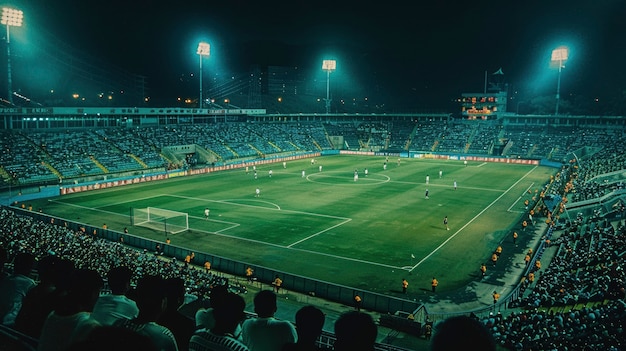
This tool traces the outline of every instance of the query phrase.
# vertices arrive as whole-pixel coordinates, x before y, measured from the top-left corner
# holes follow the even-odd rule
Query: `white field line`
[[[293,246],[310,239],[315,237],[327,231],[343,225],[351,221],[353,219],[347,219],[342,222],[318,232],[311,235],[307,237],[297,241],[291,244],[287,245],[288,248],[292,248]]]
[[[84,206],[68,203],[61,201],[53,200],[49,200],[47,201],[67,206],[75,207],[93,211],[96,211],[109,214],[121,216],[125,217],[129,217],[128,215],[124,214],[103,210],[96,208]]]
[[[419,261],[417,264],[413,265],[409,272],[411,272],[433,255],[446,244],[455,237],[465,228],[480,216],[491,207],[526,177],[538,167],[536,165],[535,167],[526,173],[526,174],[513,184],[503,193],[499,196],[491,203],[481,211],[463,226],[459,229],[430,253]]]
[[[214,201],[212,202],[216,202],[239,206],[250,207],[263,210],[279,210],[282,212],[301,214],[312,216],[322,217],[334,219],[342,220],[342,222],[337,224],[315,233],[309,236],[304,238],[285,246],[287,248],[292,248],[293,246],[320,235],[330,230],[343,225],[351,221],[351,218],[341,217],[301,211],[287,210],[283,210],[277,205],[270,202],[260,201],[276,206],[273,208],[269,208],[237,203],[232,201],[237,199],[230,200]],[[168,195],[188,199],[195,199],[195,198],[183,196],[173,195]],[[219,231],[221,232],[227,230],[231,228],[226,228]],[[247,199],[244,200],[248,201]]]
[[[534,184],[534,183],[535,182],[531,183],[529,187],[515,200],[507,210],[507,212],[513,212],[520,213],[523,211],[511,211],[511,210],[522,198],[527,192]]]

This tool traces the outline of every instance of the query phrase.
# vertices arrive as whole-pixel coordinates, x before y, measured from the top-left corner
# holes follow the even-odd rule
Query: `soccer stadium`
[[[324,318],[309,342],[319,350],[370,349],[347,347],[342,324],[350,318],[365,318],[358,336],[372,337],[373,350],[401,351],[442,349],[486,343],[495,350],[623,350],[626,344],[625,264],[626,244],[626,117],[612,115],[571,113],[565,100],[562,113],[550,111],[540,106],[511,100],[500,70],[490,76],[489,89],[454,97],[455,110],[434,112],[401,111],[330,96],[330,73],[336,69],[334,60],[323,60],[325,79],[311,80],[296,75],[292,67],[273,66],[213,79],[204,87],[200,70],[200,98],[182,99],[178,106],[152,106],[146,94],[146,81],[133,74],[86,60],[65,60],[61,75],[72,76],[65,93],[80,87],[84,93],[53,99],[9,91],[0,108],[0,341],[2,350],[76,350],[121,347],[162,350],[214,350],[207,343],[228,343],[233,350],[248,350],[254,322],[268,318],[283,323],[292,342],[306,339],[300,313],[313,306]],[[272,291],[272,313],[263,312],[258,297]],[[124,97],[97,95],[103,85],[106,91],[125,91]],[[112,302],[128,304],[128,310],[105,311]],[[57,62],[79,54],[50,52]]]

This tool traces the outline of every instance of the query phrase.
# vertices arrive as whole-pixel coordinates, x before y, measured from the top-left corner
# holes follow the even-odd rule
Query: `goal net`
[[[167,233],[176,234],[185,231],[189,229],[188,222],[188,214],[186,213],[152,207],[151,207],[145,208],[131,208],[131,225],[145,227],[166,232]]]

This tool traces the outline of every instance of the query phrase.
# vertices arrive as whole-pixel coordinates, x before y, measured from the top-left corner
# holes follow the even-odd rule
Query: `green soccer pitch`
[[[316,158],[313,165],[309,159],[288,162],[285,169],[281,163],[257,166],[258,178],[254,178],[252,168],[233,170],[61,196],[32,202],[33,206],[53,215],[99,227],[106,223],[109,229],[122,231],[127,226],[131,234],[164,241],[166,236],[163,232],[130,225],[130,208],[154,207],[188,213],[190,231],[169,236],[173,244],[197,252],[204,252],[278,270],[375,292],[392,295],[399,292],[402,278],[409,279],[413,291],[430,289],[430,280],[434,275],[441,283],[437,291],[451,291],[466,285],[473,279],[481,263],[487,261],[497,245],[512,232],[525,212],[523,201],[548,182],[555,169],[537,166],[470,162],[465,167],[462,161],[409,159],[390,158],[386,170],[382,169],[385,157],[336,155]],[[205,219],[204,208],[210,208],[210,217]],[[442,222],[446,215],[448,219],[449,231]],[[358,181],[354,179],[354,171],[358,170]],[[429,189],[429,199],[425,198],[425,190]]]

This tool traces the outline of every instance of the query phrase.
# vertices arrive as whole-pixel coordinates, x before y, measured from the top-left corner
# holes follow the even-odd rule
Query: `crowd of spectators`
[[[497,312],[479,320],[490,330],[497,343],[508,350],[548,350],[552,351],[577,350],[616,351],[622,350],[626,342],[624,335],[624,319],[626,315],[626,305],[623,300],[616,300],[607,304],[573,310],[550,312],[535,309],[523,311],[511,312],[508,316]]]
[[[626,138],[622,130],[544,126],[503,126],[494,121],[441,121],[427,120],[415,121],[408,119],[385,122],[351,121],[324,122],[320,121],[275,122],[218,122],[206,124],[153,126],[137,128],[105,128],[94,130],[82,130],[2,132],[0,159],[0,177],[22,184],[147,169],[163,169],[177,162],[166,157],[165,147],[196,145],[212,157],[197,158],[191,165],[263,157],[268,155],[347,148],[351,150],[400,152],[408,150],[483,155],[518,157],[544,158],[560,161],[583,148],[597,149],[602,147],[604,153],[615,152],[615,158],[606,164],[595,164],[591,160],[588,168],[604,173],[609,169],[621,169],[626,160],[616,147],[623,144]],[[330,136],[343,136],[343,145],[332,145]]]
[[[547,239],[544,244],[556,252],[548,265],[531,267],[523,284],[523,298],[510,302],[508,307],[518,309],[507,316],[492,314],[480,320],[492,333],[498,343],[508,349],[515,350],[622,350],[626,344],[624,325],[626,318],[626,275],[624,271],[626,248],[626,225],[623,219],[626,214],[625,208],[607,209],[600,205],[591,210],[569,214],[562,212],[560,206],[555,209],[554,216],[573,216],[559,232],[557,236]],[[579,192],[602,197],[606,192],[595,192],[596,182],[585,174],[600,175],[604,172],[613,172],[624,165],[618,161],[621,157],[609,146],[606,151],[590,155],[586,158],[572,163],[563,167],[553,180],[549,195],[560,195],[567,200]],[[603,164],[599,169],[587,171],[583,169]]]
[[[607,219],[587,218],[580,216],[568,226],[556,240],[551,241],[550,245],[556,245],[558,249],[549,266],[542,269],[540,278],[530,292],[520,302],[520,306],[532,307],[559,306],[575,305],[581,303],[596,302],[608,300],[623,300],[626,286],[626,273],[623,268],[625,263],[623,256],[626,252],[626,228],[621,222],[616,229]]]
[[[310,348],[321,334],[325,315],[314,306],[304,306],[296,319],[297,332],[291,322],[279,320],[273,317],[276,307],[276,294],[271,290],[261,290],[254,299],[256,318],[245,318],[243,298],[229,288],[228,279],[187,263],[159,257],[158,252],[139,251],[122,243],[100,239],[82,231],[69,230],[66,226],[38,221],[3,207],[0,212],[0,323],[37,340],[39,350],[62,350],[101,349],[102,345],[111,345],[119,335],[126,335],[133,342],[144,342],[141,349],[160,350],[208,350],[218,344],[224,350],[229,349],[242,351],[260,349],[252,345],[271,345],[277,350],[294,350],[301,346]],[[371,316],[360,312],[349,312],[342,320],[355,320],[355,326],[348,322],[337,323],[338,342],[336,350],[353,350],[355,346],[363,350],[373,350],[378,330]],[[210,309],[199,308],[195,319],[181,314],[178,307],[198,299],[211,303]],[[3,271],[7,262],[13,263],[10,275]]]

